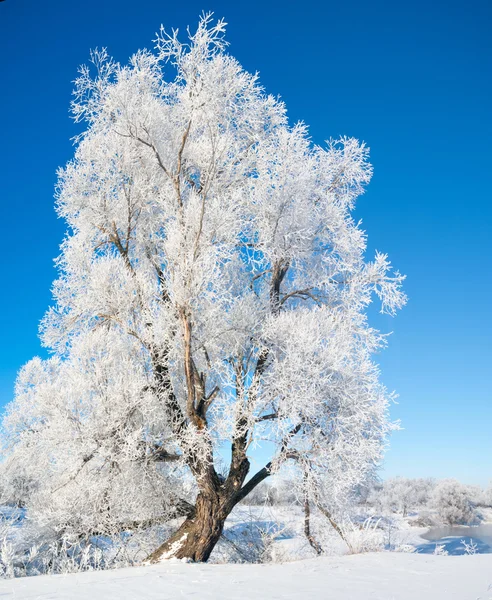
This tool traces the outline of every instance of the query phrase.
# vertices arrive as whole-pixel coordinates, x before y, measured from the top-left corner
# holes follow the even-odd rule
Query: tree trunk
[[[304,529],[305,535],[311,547],[315,550],[316,554],[320,555],[323,551],[322,547],[316,540],[313,535],[311,531],[310,524],[310,517],[311,513],[308,493],[306,491],[304,499]]]
[[[197,498],[193,517],[187,518],[174,534],[148,557],[147,562],[154,563],[174,557],[180,559],[187,558],[193,561],[200,562],[207,561],[213,549],[221,536],[225,522],[232,509],[233,505],[219,495],[200,492]]]

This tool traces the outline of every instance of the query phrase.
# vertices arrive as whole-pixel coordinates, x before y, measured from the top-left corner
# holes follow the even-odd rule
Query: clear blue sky
[[[316,142],[344,134],[365,140],[371,148],[376,176],[356,209],[369,235],[370,248],[388,252],[394,264],[408,276],[406,287],[410,303],[396,319],[376,317],[374,321],[386,331],[394,331],[389,348],[379,358],[387,386],[400,392],[400,402],[392,411],[406,429],[394,435],[385,468],[385,475],[457,477],[467,482],[485,484],[492,476],[491,258],[492,74],[492,5],[489,0],[386,2],[377,1],[228,2],[216,0],[179,2],[110,0],[62,1],[7,0],[0,4],[0,169],[1,183],[0,406],[11,400],[16,371],[35,354],[45,355],[37,338],[38,323],[50,301],[50,287],[55,275],[53,263],[65,229],[53,211],[54,172],[74,154],[70,139],[77,131],[67,113],[76,66],[86,61],[90,48],[105,46],[121,62],[140,47],[149,46],[160,24],[181,28],[194,23],[204,8],[226,18],[231,51],[248,70],[258,70],[268,91],[283,96],[292,121],[305,120]]]

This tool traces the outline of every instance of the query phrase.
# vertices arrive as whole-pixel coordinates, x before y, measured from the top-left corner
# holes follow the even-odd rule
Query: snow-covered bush
[[[432,504],[442,522],[446,524],[470,524],[477,520],[477,514],[470,498],[470,493],[468,487],[453,479],[446,479],[438,482],[432,494]]]
[[[340,524],[340,528],[343,534],[344,539],[348,545],[350,554],[357,554],[369,552],[375,552],[382,551],[385,547],[385,539],[384,532],[380,526],[380,521],[368,518],[362,524],[352,521],[346,521]]]
[[[470,555],[474,555],[477,553],[478,549],[478,545],[470,538],[469,543],[467,543],[465,539],[461,540],[461,545],[463,546],[465,554]]]
[[[73,533],[56,531],[49,527],[44,527],[33,521],[24,518],[13,511],[12,514],[0,521],[0,578],[20,577],[44,574],[60,574],[132,566],[141,563],[158,544],[170,534],[170,527],[153,527],[139,531],[115,532],[111,535],[88,536],[74,535]]]
[[[412,521],[413,525],[417,527],[429,527],[439,525],[439,521],[435,514],[433,510],[429,508],[423,508],[418,511],[417,517]]]
[[[446,549],[444,544],[441,545],[437,544],[436,544],[433,554],[437,556],[447,556],[450,554],[449,553]]]

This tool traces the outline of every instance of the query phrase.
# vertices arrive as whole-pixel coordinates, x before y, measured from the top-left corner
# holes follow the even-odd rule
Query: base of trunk
[[[195,562],[206,562],[222,534],[225,522],[231,510],[227,510],[217,497],[208,497],[200,494],[197,498],[195,515],[191,518],[187,518],[175,533],[149,556],[146,561],[151,564],[172,558],[189,559]]]

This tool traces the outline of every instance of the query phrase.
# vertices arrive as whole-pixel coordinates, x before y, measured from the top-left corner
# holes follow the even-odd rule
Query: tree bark
[[[318,556],[324,551],[321,546],[314,537],[311,531],[310,522],[310,517],[311,513],[308,493],[306,491],[304,499],[304,532],[307,539],[312,548],[313,548]]]
[[[200,492],[197,497],[194,516],[188,517],[174,534],[148,557],[147,562],[154,563],[173,557],[180,559],[186,558],[198,562],[204,562],[208,560],[212,551],[222,534],[225,522],[234,505],[219,495],[210,493]]]

